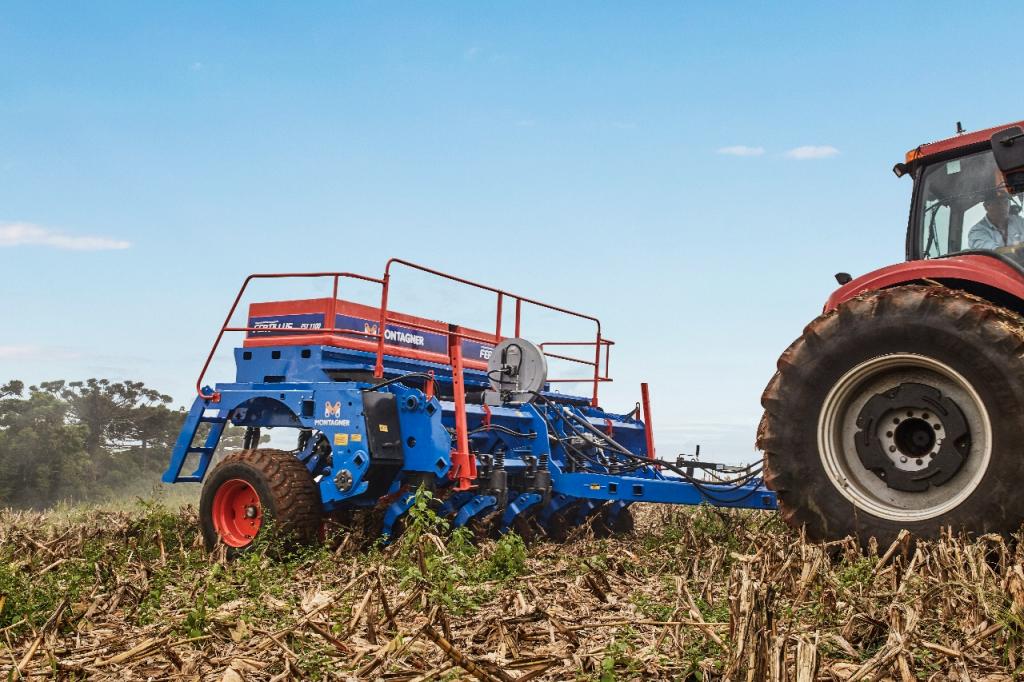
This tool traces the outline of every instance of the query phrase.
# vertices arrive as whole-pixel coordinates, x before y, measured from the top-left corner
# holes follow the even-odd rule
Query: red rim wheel
[[[228,557],[233,558],[250,550],[258,536],[272,531],[276,538],[285,542],[281,548],[314,542],[321,523],[321,501],[316,483],[303,463],[290,452],[271,449],[256,449],[229,453],[206,478],[199,503],[199,520],[205,546],[210,551],[222,543],[226,548]]]
[[[212,507],[212,520],[217,533],[226,545],[237,548],[249,545],[258,533],[262,523],[263,515],[262,506],[256,490],[250,483],[241,479],[231,479],[223,483],[215,492]]]

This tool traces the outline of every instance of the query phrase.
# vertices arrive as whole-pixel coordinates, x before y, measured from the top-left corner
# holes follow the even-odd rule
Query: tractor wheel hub
[[[908,382],[874,395],[864,405],[857,418],[856,449],[863,465],[885,481],[889,488],[908,492],[923,491],[946,482],[959,471],[970,449],[970,435],[966,419],[957,404],[932,386]]]
[[[945,432],[940,417],[926,410],[911,408],[890,410],[879,419],[876,435],[882,447],[896,468],[904,471],[916,473],[926,470],[939,452],[945,439]]]

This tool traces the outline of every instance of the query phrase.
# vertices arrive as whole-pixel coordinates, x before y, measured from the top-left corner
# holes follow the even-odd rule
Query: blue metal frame
[[[696,485],[646,462],[646,426],[633,415],[613,414],[589,405],[588,398],[545,392],[546,399],[529,404],[489,407],[466,405],[470,449],[484,465],[474,491],[444,495],[448,486],[456,404],[424,394],[422,377],[378,387],[358,379],[371,377],[375,354],[326,346],[275,346],[236,349],[237,381],[215,385],[216,398],[198,397],[190,409],[162,479],[166,483],[201,482],[206,476],[225,426],[288,428],[314,435],[294,454],[309,467],[317,482],[325,511],[377,504],[382,496],[379,479],[383,464],[370,446],[372,425],[364,414],[363,395],[369,389],[393,394],[402,438],[400,464],[385,482],[387,494],[403,494],[387,508],[385,534],[412,503],[410,494],[401,489],[426,484],[438,490],[442,511],[457,527],[494,508],[501,512],[500,530],[507,530],[518,514],[535,514],[542,525],[563,508],[579,503],[572,522],[581,523],[610,503],[613,517],[636,501],[774,510],[777,498],[757,478],[738,488],[711,484]],[[451,394],[452,368],[446,365],[385,356],[385,378],[394,379],[413,373],[433,372],[440,394]],[[635,454],[632,459],[621,457],[578,428],[581,419],[603,432],[610,427],[616,442]],[[508,482],[505,490],[489,490],[488,470],[503,467]],[[479,389],[487,385],[486,373],[468,368],[464,373],[467,389]],[[193,442],[204,423],[211,428],[199,446]],[[190,458],[196,461],[192,471],[185,470]]]

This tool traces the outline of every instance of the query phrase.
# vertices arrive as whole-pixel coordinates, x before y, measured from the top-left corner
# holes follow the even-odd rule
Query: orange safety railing
[[[196,383],[197,392],[202,398],[216,400],[216,393],[206,393],[201,384],[226,332],[265,332],[267,329],[245,326],[231,326],[231,322],[246,291],[253,280],[295,278],[332,278],[332,295],[324,326],[315,330],[304,328],[276,328],[273,333],[322,334],[350,335],[377,340],[374,377],[383,378],[385,349],[385,331],[390,323],[433,332],[441,331],[438,326],[393,315],[388,309],[388,302],[393,266],[400,265],[447,280],[492,293],[496,295],[495,331],[492,335],[448,325],[449,345],[449,366],[459,365],[457,374],[461,377],[461,340],[467,340],[488,344],[497,344],[504,338],[502,331],[503,313],[506,300],[512,302],[515,308],[513,336],[520,336],[524,304],[594,323],[595,336],[593,341],[549,341],[538,344],[546,356],[592,367],[592,376],[573,378],[552,378],[547,381],[554,383],[592,383],[591,405],[598,406],[599,384],[612,381],[608,371],[612,341],[603,337],[600,319],[591,316],[452,275],[404,260],[393,258],[387,262],[383,278],[376,278],[349,272],[331,272],[252,274],[245,279],[225,319],[203,366]],[[339,281],[346,278],[382,285],[378,328],[374,331],[337,328],[335,311],[338,299]],[[594,347],[593,360],[550,352],[547,347]]]
[[[519,337],[521,333],[522,307],[526,304],[591,322],[595,325],[595,341],[573,342],[546,342],[539,344],[542,351],[549,357],[576,362],[593,367],[593,377],[547,380],[554,383],[593,383],[591,405],[598,406],[599,384],[612,381],[607,371],[610,349],[614,342],[602,337],[601,321],[595,317],[514,294],[504,290],[475,282],[398,258],[392,258],[386,264],[383,282],[377,356],[375,374],[378,378],[383,376],[384,332],[387,323],[392,320],[387,310],[392,265],[400,265],[478,289],[496,294],[496,315],[495,332],[492,338],[468,333],[463,330],[452,329],[450,333],[457,338],[487,343],[498,343],[502,338],[502,315],[505,298],[515,302],[514,336]],[[594,346],[594,361],[558,355],[546,351],[545,346]],[[604,349],[605,370],[602,374],[602,349]],[[402,324],[415,327],[422,326],[403,321]]]
[[[383,280],[349,272],[319,272],[315,273],[291,273],[251,274],[244,281],[231,307],[208,355],[196,382],[196,389],[200,397],[216,401],[219,397],[217,393],[208,394],[203,391],[202,382],[225,333],[230,332],[255,332],[266,331],[265,329],[252,327],[229,327],[245,292],[252,281],[258,279],[317,278],[331,277],[333,282],[332,287],[331,307],[328,313],[325,328],[319,331],[331,333],[364,336],[379,336],[383,339],[383,329],[379,329],[376,334],[363,331],[336,329],[335,312],[340,278],[348,278],[385,285]],[[298,328],[278,328],[274,332],[295,333],[309,333],[310,329]]]

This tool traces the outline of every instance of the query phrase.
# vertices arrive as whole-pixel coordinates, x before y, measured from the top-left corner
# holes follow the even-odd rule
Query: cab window
[[[964,251],[1012,244],[1024,238],[1024,221],[1021,217],[1022,196],[1011,197],[1006,193],[990,150],[952,160],[935,163],[926,168],[923,175],[920,199],[923,204],[919,220],[920,255],[924,258],[934,258]],[[1005,203],[1006,218],[989,222],[986,202]]]

